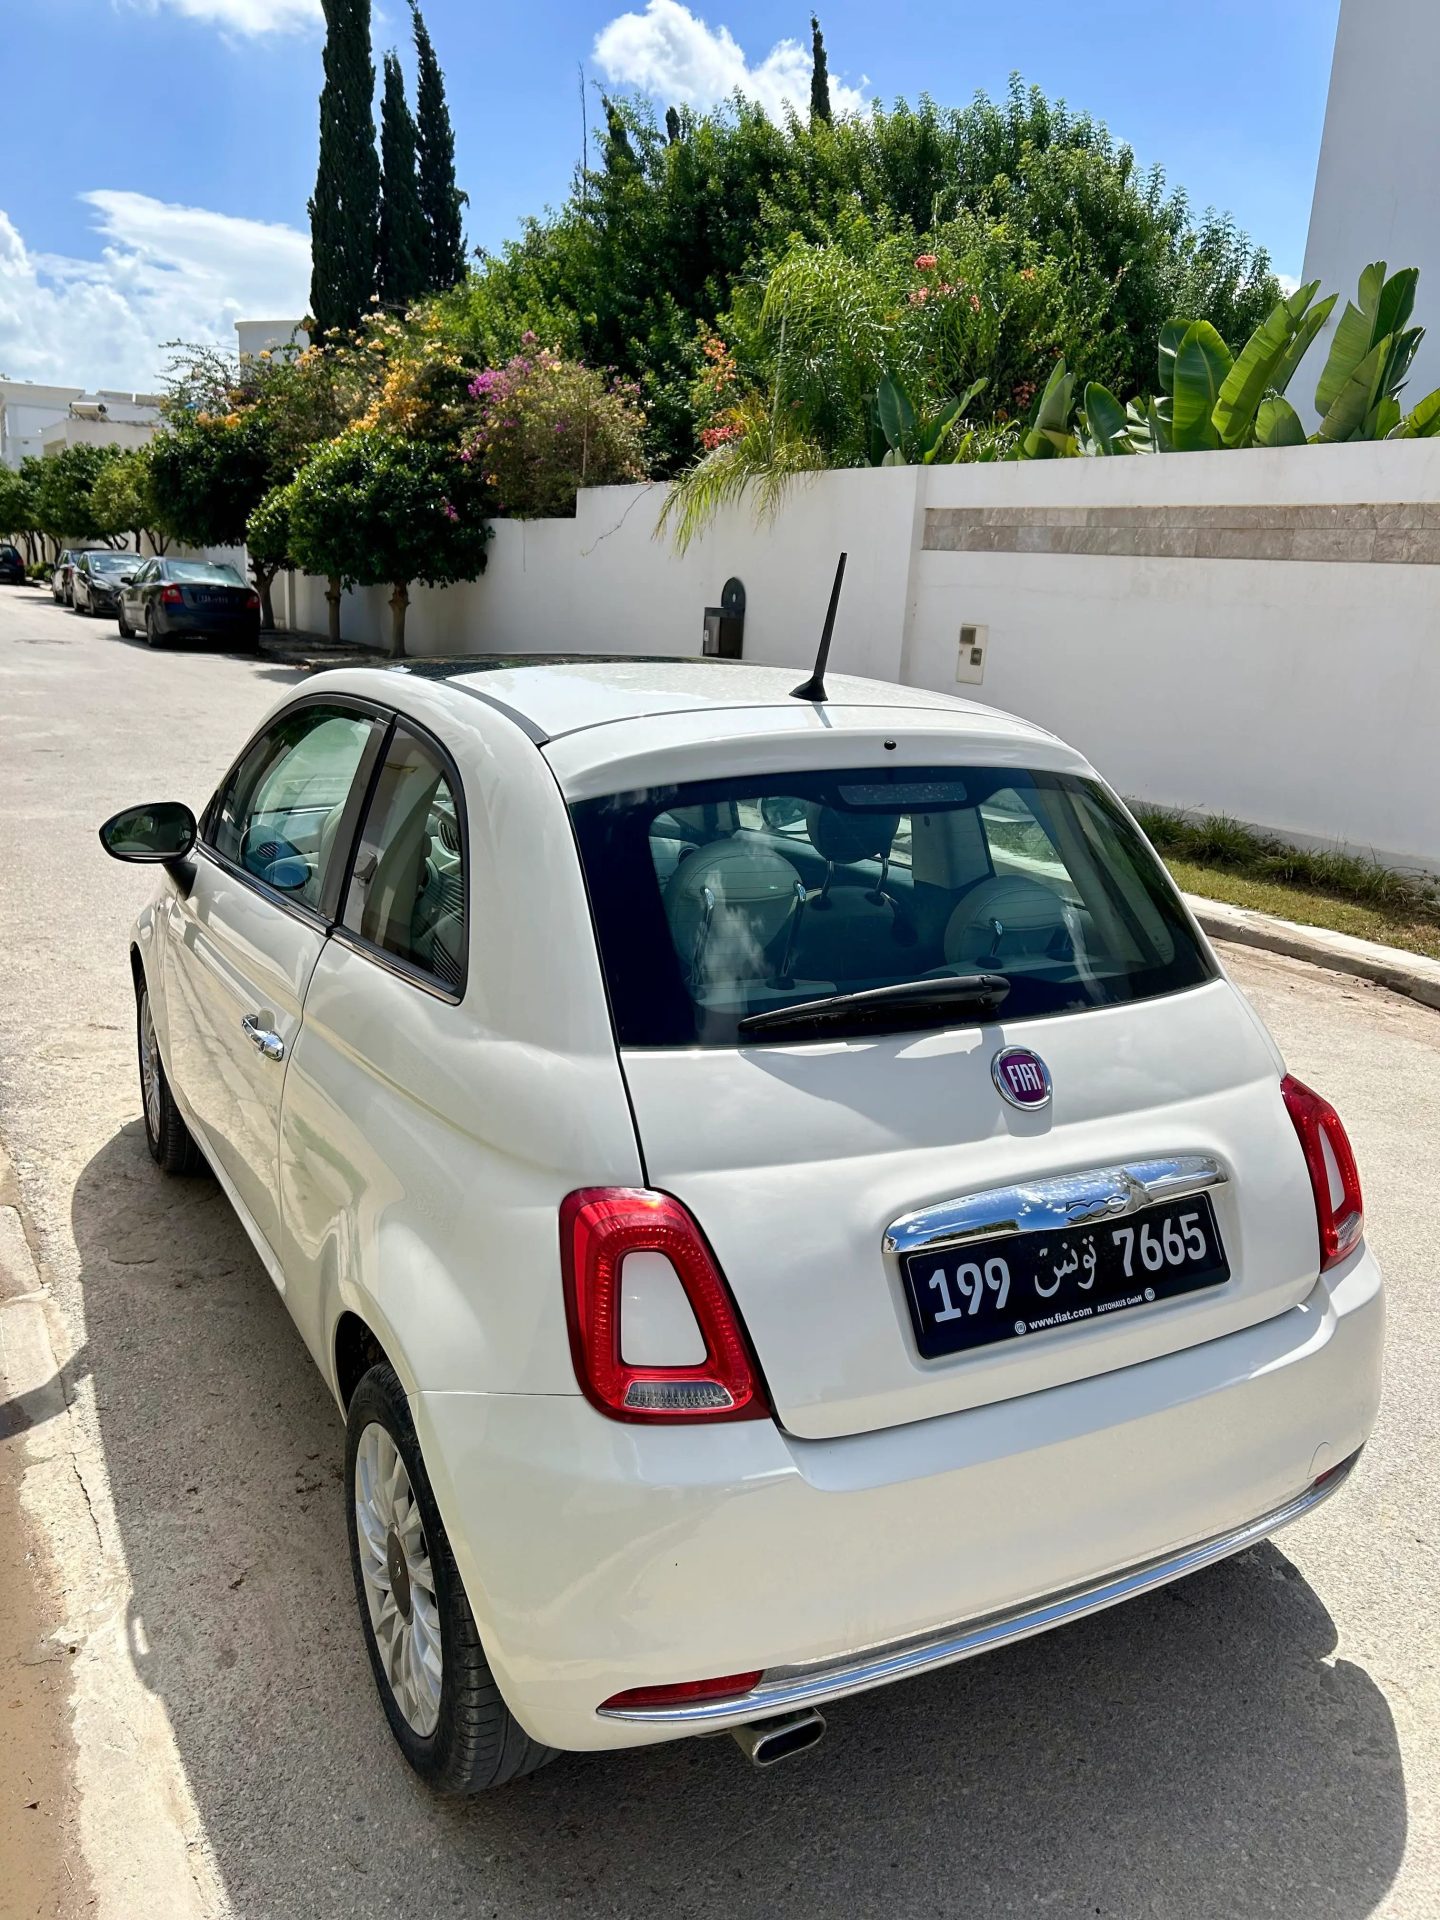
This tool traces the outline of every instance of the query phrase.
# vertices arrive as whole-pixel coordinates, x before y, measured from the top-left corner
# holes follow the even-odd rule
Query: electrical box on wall
[[[705,656],[738,659],[742,657],[746,598],[743,583],[733,577],[725,582],[719,607],[704,608],[702,652]]]
[[[983,681],[985,658],[988,642],[988,625],[962,624],[959,633],[956,679],[960,683],[978,684]]]

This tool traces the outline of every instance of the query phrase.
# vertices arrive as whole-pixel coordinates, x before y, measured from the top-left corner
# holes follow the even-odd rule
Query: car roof
[[[411,660],[387,669],[441,687],[459,699],[475,696],[511,715],[535,738],[547,741],[593,727],[681,713],[768,708],[795,711],[794,692],[807,670],[692,657],[536,654]],[[1034,726],[981,704],[925,689],[827,671],[827,704],[836,708],[861,708],[937,718],[944,714],[1006,722],[1018,733],[1034,735]]]

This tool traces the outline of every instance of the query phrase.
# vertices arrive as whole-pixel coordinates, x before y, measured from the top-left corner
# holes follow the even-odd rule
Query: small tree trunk
[[[328,609],[328,636],[331,644],[338,644],[341,638],[340,625],[341,586],[339,576],[332,575],[328,577],[326,597]]]
[[[273,613],[271,591],[277,568],[264,566],[252,559],[250,565],[260,602],[261,630],[267,632],[274,631],[275,625]]]
[[[405,637],[405,625],[408,602],[408,587],[406,583],[395,583],[389,603],[392,616],[390,658],[402,658],[406,656]]]

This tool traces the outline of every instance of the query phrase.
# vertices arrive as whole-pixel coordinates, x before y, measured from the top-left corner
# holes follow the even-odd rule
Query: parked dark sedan
[[[86,552],[77,558],[71,584],[72,604],[78,614],[114,616],[118,613],[122,575],[136,565],[137,556],[129,552],[106,549]]]
[[[257,646],[260,622],[260,602],[256,592],[248,588],[238,572],[228,564],[163,557],[147,560],[125,577],[118,610],[119,632],[126,638],[140,632],[153,647],[182,636],[217,637]]]
[[[26,576],[24,563],[18,550],[11,544],[0,544],[0,583],[11,584],[24,584]]]

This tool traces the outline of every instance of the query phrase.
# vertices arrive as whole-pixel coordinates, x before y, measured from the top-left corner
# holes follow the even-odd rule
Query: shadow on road
[[[1404,1853],[1407,1802],[1396,1732],[1384,1698],[1360,1666],[1332,1659],[1337,1637],[1322,1601],[1279,1550],[1267,1545],[1177,1586],[1039,1640],[833,1709],[829,1741],[813,1756],[761,1777],[724,1738],[611,1757],[564,1757],[530,1782],[458,1807],[431,1800],[394,1750],[371,1688],[345,1555],[339,1416],[227,1204],[211,1181],[164,1181],[149,1162],[138,1120],[109,1141],[83,1171],[72,1202],[98,1415],[133,1594],[131,1653],[146,1682],[164,1701],[219,1873],[242,1920],[399,1912],[593,1916],[1028,1914],[1195,1917],[1303,1914],[1307,1920],[1359,1920],[1382,1901]],[[1315,1524],[1345,1526],[1344,1495]],[[783,1583],[785,1567],[759,1565],[754,1579]]]

